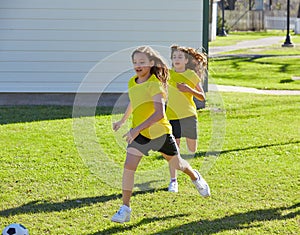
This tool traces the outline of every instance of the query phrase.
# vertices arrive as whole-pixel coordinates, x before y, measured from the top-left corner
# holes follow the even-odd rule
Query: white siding
[[[161,47],[165,57],[169,56],[168,47],[174,43],[198,48],[202,46],[202,27],[203,23],[202,14],[202,0],[154,0],[150,1],[132,0],[28,0],[1,0],[0,5],[0,92],[77,92],[80,86],[84,82],[85,92],[92,92],[103,90],[107,92],[122,92],[126,90],[128,76],[130,76],[130,54],[134,47],[147,44]],[[123,79],[126,74],[127,79]]]

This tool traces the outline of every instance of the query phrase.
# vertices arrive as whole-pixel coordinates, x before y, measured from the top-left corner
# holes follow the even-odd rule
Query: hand
[[[132,143],[132,142],[139,134],[139,133],[136,129],[132,128],[134,129],[130,129],[127,133],[123,135],[123,139],[125,136],[125,139],[128,144]]]
[[[179,91],[184,92],[190,92],[191,89],[187,84],[183,83],[177,83],[177,87]]]
[[[116,131],[124,124],[120,121],[117,122],[113,123],[113,130]]]

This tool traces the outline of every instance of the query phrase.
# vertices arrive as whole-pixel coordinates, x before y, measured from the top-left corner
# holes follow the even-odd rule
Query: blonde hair
[[[162,84],[166,91],[167,91],[167,85],[169,78],[169,70],[167,65],[164,61],[162,57],[159,53],[159,52],[155,50],[149,46],[143,46],[139,47],[133,51],[131,57],[133,61],[133,58],[136,53],[142,53],[146,55],[150,61],[154,61],[154,67],[153,65],[150,71],[151,75],[154,74]]]
[[[173,56],[173,53],[176,51],[180,51],[184,53],[185,54],[185,58],[188,59],[188,63],[186,65],[186,69],[189,69],[195,71],[198,76],[203,80],[205,76],[205,74],[207,67],[207,54],[205,53],[199,52],[195,49],[191,47],[185,47],[176,45],[172,45],[171,48],[171,60]]]

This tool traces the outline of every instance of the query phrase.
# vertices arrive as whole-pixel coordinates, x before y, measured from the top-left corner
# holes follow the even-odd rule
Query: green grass
[[[137,174],[142,177],[140,187],[150,186],[148,191],[137,188],[132,200],[133,213],[131,222],[124,225],[111,223],[110,219],[121,203],[121,190],[116,182],[121,181],[121,170],[125,155],[124,143],[120,138],[121,134],[114,134],[111,129],[111,122],[117,118],[118,114],[109,115],[110,109],[98,109],[95,116],[72,119],[72,111],[71,107],[40,106],[0,107],[1,132],[0,147],[1,180],[0,209],[0,223],[1,227],[14,222],[21,222],[29,228],[31,234],[78,234],[82,235],[103,234],[248,234],[298,234],[300,221],[299,180],[300,159],[299,152],[300,135],[299,124],[300,117],[299,110],[300,96],[272,96],[232,93],[222,93],[223,106],[220,110],[215,109],[215,95],[208,93],[207,108],[199,111],[199,150],[197,156],[190,163],[196,168],[201,169],[205,166],[204,155],[213,146],[212,133],[214,127],[213,120],[223,118],[226,110],[226,136],[221,136],[222,152],[205,176],[211,187],[212,197],[208,199],[201,198],[185,175],[179,174],[180,193],[172,194],[167,192],[168,176],[166,164],[157,153],[144,158]],[[161,181],[150,183],[154,178]],[[109,167],[114,163],[114,168]]]
[[[245,56],[247,57],[222,57],[210,59],[209,70],[209,74],[216,84],[254,87],[260,89],[265,89],[300,90],[300,80],[293,80],[292,77],[300,77],[300,56],[298,57],[263,56],[257,57]]]
[[[246,40],[252,40],[270,37],[275,36],[282,36],[283,43],[286,35],[286,31],[276,30],[269,30],[267,31],[258,32],[250,31],[244,31],[246,32],[240,31],[234,32],[229,32],[228,36],[224,37],[225,36],[218,36],[217,35],[216,40],[209,42],[209,46],[211,47],[220,46],[226,46],[233,45],[239,42]],[[292,42],[294,42],[294,38],[299,38],[299,35],[296,35],[292,33],[291,32]]]
[[[291,48],[282,47],[281,45],[272,45],[268,47],[251,48],[226,52],[223,56],[215,57],[209,59],[209,73],[215,84],[242,86],[249,87],[254,87],[260,89],[275,89],[300,90],[300,81],[292,78],[300,77],[300,35],[292,35],[292,41],[295,47]],[[217,37],[216,41],[211,42],[210,46],[221,45],[224,43],[231,45],[243,40],[251,40],[273,36],[281,33],[284,41],[285,36],[284,32],[278,31],[272,31],[271,33],[261,32],[238,32],[230,34],[228,37]]]
[[[267,47],[260,47],[244,49],[221,53],[224,54],[235,54],[239,55],[239,54],[243,55],[247,54],[252,55],[259,55],[278,56],[300,56],[300,36],[298,35],[294,35],[291,40],[294,45],[294,47],[282,47],[285,37],[283,37],[283,39],[282,43],[271,45]],[[234,40],[231,41],[234,42]]]

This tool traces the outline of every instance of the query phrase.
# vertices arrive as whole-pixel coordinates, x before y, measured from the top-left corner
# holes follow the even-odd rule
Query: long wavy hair
[[[196,73],[201,79],[202,81],[205,77],[205,75],[207,67],[207,54],[205,53],[199,52],[195,49],[191,47],[185,47],[176,45],[172,45],[171,48],[171,60],[173,56],[173,53],[176,51],[180,51],[184,53],[186,59],[188,59],[188,63],[186,65],[186,69],[190,69],[195,71]]]
[[[164,61],[162,57],[159,52],[155,50],[149,46],[143,46],[139,47],[133,51],[131,57],[133,61],[133,58],[136,53],[143,53],[147,56],[150,61],[154,61],[154,66],[152,66],[150,71],[151,75],[154,74],[162,84],[164,88],[166,91],[167,93],[167,88],[169,77],[169,70],[167,65]]]

